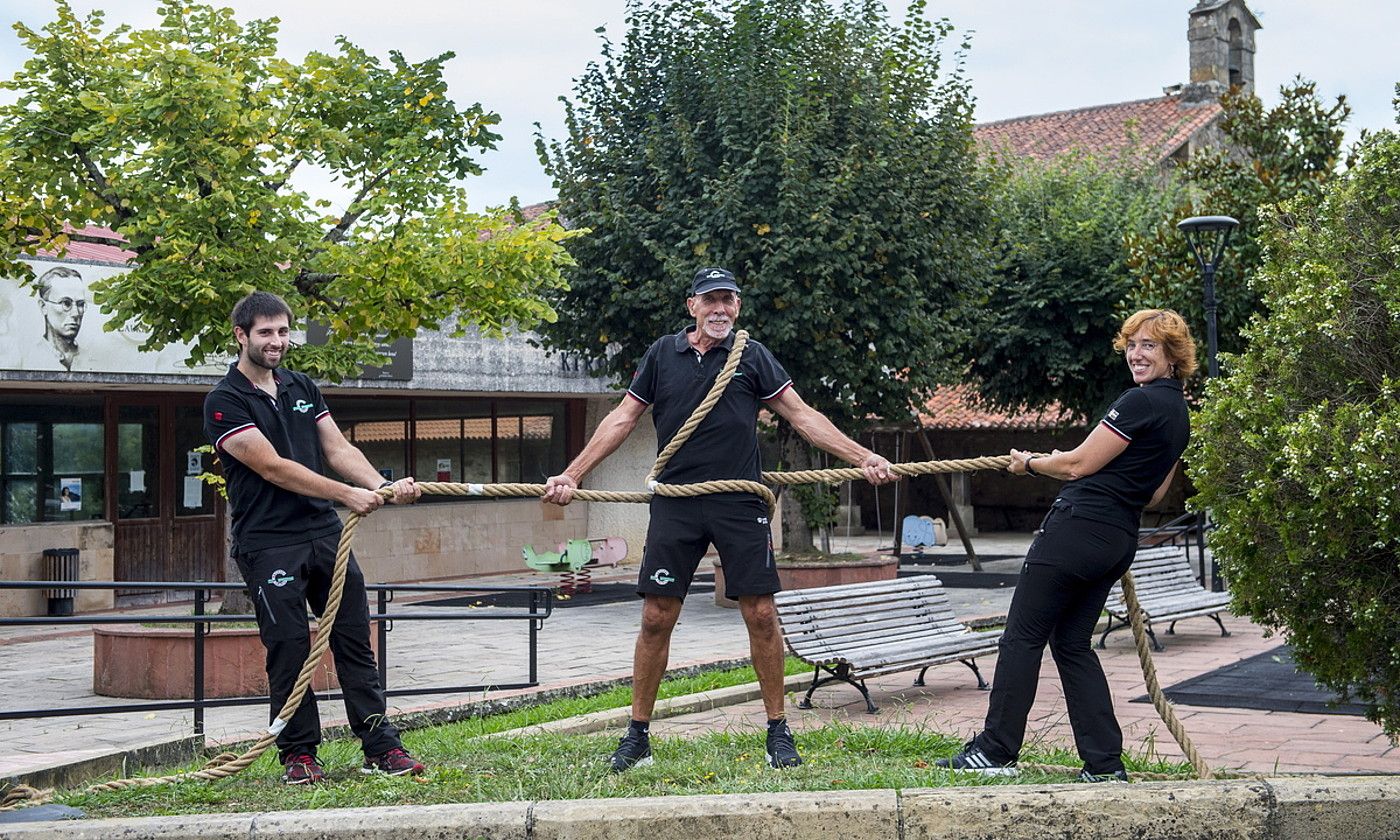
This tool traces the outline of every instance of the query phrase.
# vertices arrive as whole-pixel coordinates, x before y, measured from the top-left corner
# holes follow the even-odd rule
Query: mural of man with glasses
[[[52,351],[65,369],[72,371],[77,360],[80,350],[77,339],[87,310],[87,285],[80,273],[70,268],[59,266],[48,270],[38,277],[35,283],[39,306],[45,320],[43,341]]]

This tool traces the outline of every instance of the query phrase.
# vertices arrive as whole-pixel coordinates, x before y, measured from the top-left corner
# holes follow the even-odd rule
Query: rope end
[[[278,718],[269,725],[267,729],[268,734],[275,736],[279,735],[284,730],[288,723],[288,721]]]

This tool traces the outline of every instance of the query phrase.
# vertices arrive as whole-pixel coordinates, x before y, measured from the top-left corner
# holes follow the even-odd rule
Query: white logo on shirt
[[[1111,419],[1118,419],[1118,411],[1115,409],[1108,411],[1108,417]]]

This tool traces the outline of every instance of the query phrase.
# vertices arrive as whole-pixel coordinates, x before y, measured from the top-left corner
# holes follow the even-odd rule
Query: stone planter
[[[194,673],[194,636],[192,628],[163,628],[127,626],[93,628],[93,690],[97,695],[144,699],[187,699],[193,697]],[[268,694],[264,649],[257,628],[219,629],[208,630],[204,646],[205,698],[250,697]],[[329,649],[313,677],[312,688],[317,691],[331,691],[339,687]],[[372,647],[378,656],[377,628],[372,623],[370,637]]]
[[[785,590],[810,588],[893,579],[897,577],[898,567],[898,558],[884,555],[872,555],[859,560],[837,561],[781,562],[777,566],[781,588]],[[715,579],[715,601],[718,606],[736,608],[739,602],[726,598],[721,560],[714,561]]]

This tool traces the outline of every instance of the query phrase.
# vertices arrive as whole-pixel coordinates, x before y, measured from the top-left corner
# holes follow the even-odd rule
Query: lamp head
[[[1230,216],[1196,216],[1179,221],[1177,226],[1184,234],[1191,252],[1196,259],[1202,271],[1212,270],[1218,266],[1231,234],[1240,223]]]

